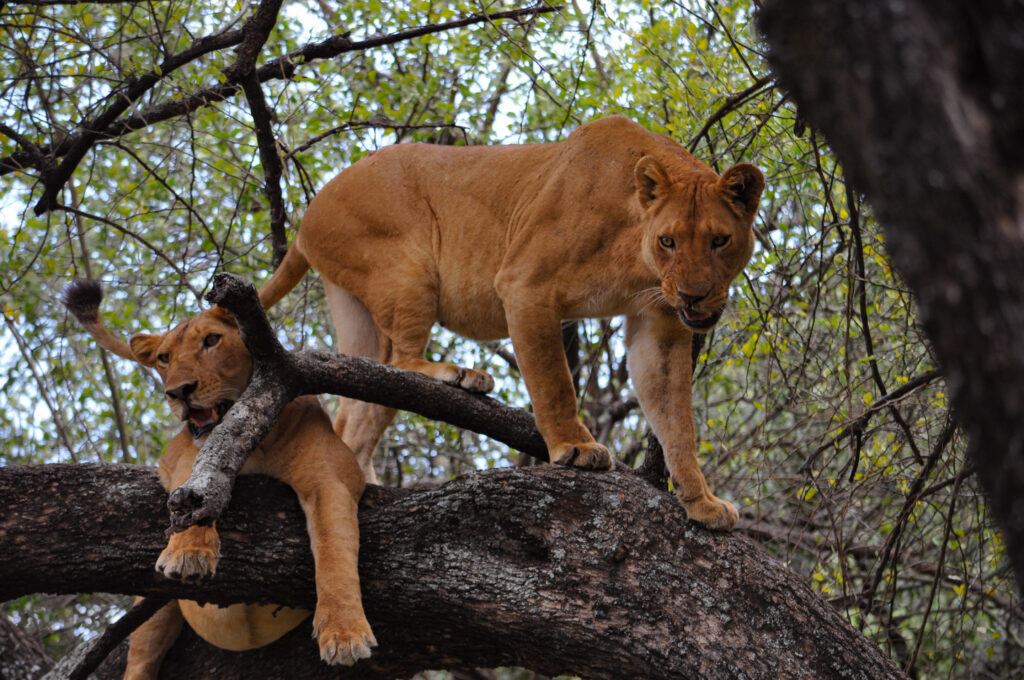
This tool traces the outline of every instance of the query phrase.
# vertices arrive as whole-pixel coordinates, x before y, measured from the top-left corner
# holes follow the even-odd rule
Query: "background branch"
[[[0,159],[0,176],[33,167],[39,169],[40,158],[49,159],[67,157],[53,175],[44,180],[47,190],[35,209],[46,211],[77,164],[98,138],[116,138],[156,123],[183,116],[198,109],[231,98],[242,88],[239,81],[231,81],[158,104],[118,120],[114,119],[134,100],[159,80],[154,71],[142,77],[102,115],[81,126],[81,130],[69,134],[55,145],[25,149]],[[560,10],[561,6],[539,6],[489,14],[475,14],[465,18],[437,24],[433,24],[353,42],[347,32],[317,43],[312,43],[282,57],[271,60],[256,70],[259,82],[292,78],[298,65],[313,61],[333,58],[343,53],[364,50],[480,23],[521,18]],[[244,35],[240,29],[199,41],[189,50],[160,66],[160,74],[167,74],[169,70],[209,52],[238,44]]]

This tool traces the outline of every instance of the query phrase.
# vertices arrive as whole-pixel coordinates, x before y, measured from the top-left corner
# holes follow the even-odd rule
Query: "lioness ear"
[[[129,341],[129,345],[137,361],[144,366],[152,367],[156,365],[156,351],[161,341],[163,336],[144,334],[139,333],[131,337]]]
[[[664,196],[670,184],[669,178],[662,165],[652,156],[644,156],[635,164],[634,171],[637,195],[642,208],[646,210],[660,198]]]
[[[237,322],[234,316],[229,311],[222,307],[216,306],[207,311],[210,315],[215,317],[219,320],[233,327],[237,327]]]
[[[761,194],[765,186],[765,181],[762,173],[756,166],[746,163],[740,163],[729,168],[720,178],[719,185],[724,196],[742,217],[752,221],[756,213]]]

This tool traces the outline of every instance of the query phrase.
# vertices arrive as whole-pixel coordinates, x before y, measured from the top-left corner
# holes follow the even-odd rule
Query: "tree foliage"
[[[731,310],[699,355],[694,405],[699,444],[712,486],[740,506],[742,529],[765,543],[901,664],[927,677],[1006,677],[1022,664],[1023,612],[1009,577],[999,534],[990,527],[931,351],[918,325],[913,298],[890,264],[881,231],[820,135],[808,128],[770,75],[748,1],[569,3],[557,11],[442,28],[449,21],[517,8],[468,2],[334,3],[292,0],[283,4],[255,62],[282,177],[267,173],[257,136],[259,109],[230,69],[254,4],[171,0],[159,3],[9,3],[0,7],[0,154],[0,244],[7,258],[0,279],[5,324],[0,339],[0,459],[4,464],[75,461],[152,463],[175,430],[152,375],[100,353],[58,306],[59,291],[74,275],[99,277],[107,287],[106,324],[122,333],[161,329],[195,311],[215,272],[228,271],[261,281],[274,266],[272,184],[280,188],[287,234],[292,234],[311,195],[340,169],[385,144],[427,141],[452,144],[556,141],[593,117],[618,112],[675,138],[717,169],[744,160],[761,166],[769,182],[759,212],[755,258],[734,289]],[[647,428],[627,380],[619,319],[580,322],[577,380],[581,408],[589,428],[630,465],[639,461]],[[376,457],[381,482],[398,486],[449,478],[466,470],[515,464],[518,454],[487,439],[412,415],[403,415],[387,434]],[[30,598],[6,604],[11,616],[59,652],[125,603],[97,594],[75,598]],[[311,276],[271,314],[288,346],[332,348],[320,281]],[[438,332],[428,351],[488,369],[498,380],[497,397],[516,406],[528,404],[509,343],[475,344]],[[82,138],[134,83],[154,81],[99,132],[46,212],[34,212],[68,145]],[[345,42],[366,47],[319,56]],[[416,38],[405,34],[417,27],[436,27]],[[176,57],[210,49],[184,64]]]

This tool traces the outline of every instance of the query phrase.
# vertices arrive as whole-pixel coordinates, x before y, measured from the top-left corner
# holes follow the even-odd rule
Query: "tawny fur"
[[[698,465],[691,409],[690,335],[713,327],[727,299],[729,286],[750,258],[753,245],[752,224],[765,181],[759,169],[746,163],[733,166],[721,177],[673,141],[617,116],[582,125],[562,143],[484,147],[398,145],[381,149],[342,172],[319,192],[306,212],[296,238],[281,267],[259,292],[264,306],[269,308],[298,283],[311,265],[326,281],[340,351],[359,353],[475,391],[489,391],[494,381],[481,371],[423,360],[432,325],[437,322],[464,336],[483,340],[510,337],[552,462],[602,470],[611,466],[610,455],[579,422],[572,384],[561,344],[560,322],[565,319],[625,315],[629,366],[640,403],[663,446],[678,495],[692,518],[716,529],[731,529],[738,515],[732,505],[711,494]],[[334,427],[355,452],[369,480],[373,481],[372,452],[394,412],[382,407],[344,399]]]
[[[362,608],[357,566],[358,548],[357,504],[366,483],[353,453],[333,431],[330,421],[314,397],[302,397],[287,405],[271,431],[246,461],[241,474],[265,473],[289,484],[295,491],[306,516],[316,575],[317,604],[313,624],[322,658],[329,663],[351,664],[370,655],[376,642]],[[102,346],[157,370],[163,381],[173,413],[194,425],[209,425],[218,404],[237,400],[249,381],[253,365],[230,315],[219,308],[203,312],[162,335],[135,335],[127,345],[104,328],[98,314],[100,295],[87,284],[76,283],[65,291],[65,302]],[[223,648],[239,651],[262,646],[276,640],[307,618],[310,612],[271,605],[236,604],[225,608],[183,600],[170,603],[131,636],[125,678],[155,678],[162,658],[177,637],[183,618],[204,640]],[[194,581],[214,576],[221,549],[216,528],[195,526],[171,536],[155,567],[167,577]],[[187,481],[205,433],[198,437],[187,427],[171,440],[157,467],[161,483],[169,492]]]

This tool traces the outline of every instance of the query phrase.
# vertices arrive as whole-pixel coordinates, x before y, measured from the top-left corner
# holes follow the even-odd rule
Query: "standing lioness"
[[[674,141],[617,116],[584,124],[560,144],[452,147],[424,145],[398,145],[384,148],[354,164],[328,183],[311,202],[285,261],[260,291],[261,302],[269,308],[293,288],[311,265],[323,276],[341,353],[370,357],[476,391],[490,391],[494,381],[481,371],[424,360],[424,351],[435,321],[462,335],[481,340],[510,337],[552,462],[596,469],[610,468],[610,456],[579,421],[573,388],[561,341],[560,322],[565,319],[625,315],[628,364],[640,404],[662,444],[676,490],[690,517],[712,528],[731,529],[737,517],[734,506],[712,495],[698,466],[691,408],[690,334],[711,330],[723,311],[730,284],[752,256],[752,224],[765,181],[760,171],[750,164],[735,165],[720,177]],[[356,453],[368,479],[375,479],[370,457],[394,410],[343,398],[334,428]]]

